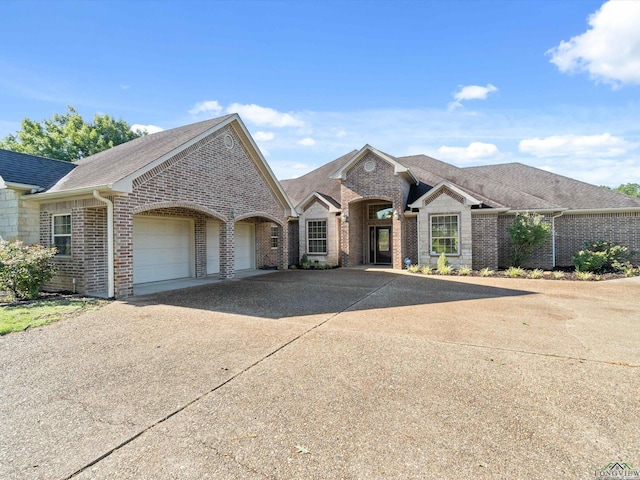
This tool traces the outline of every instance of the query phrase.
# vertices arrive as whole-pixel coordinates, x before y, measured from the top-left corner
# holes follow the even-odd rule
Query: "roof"
[[[233,114],[140,137],[78,161],[75,169],[50,189],[49,192],[58,192],[110,185],[125,179],[156,160],[168,155],[209,130],[234,116]]]
[[[11,183],[27,185],[31,185],[46,190],[75,168],[75,164],[69,162],[0,149],[0,176],[5,183]]]
[[[354,150],[298,178],[286,180],[282,180],[280,183],[294,205],[297,205],[312,193],[315,192],[322,194],[324,197],[332,200],[334,204],[340,205],[341,189],[339,181],[331,179],[331,175],[344,166],[358,151]]]
[[[491,178],[507,184],[518,190],[543,199],[548,202],[561,207],[572,209],[640,208],[640,199],[601,187],[519,163],[502,164],[473,167],[468,167],[464,169],[487,178]]]
[[[519,163],[515,163],[461,168],[425,155],[394,157],[384,154],[409,170],[419,183],[411,185],[406,205],[411,204],[435,187],[444,183],[453,185],[470,197],[481,201],[483,208],[507,208],[511,210],[532,210],[553,211],[640,208],[640,199]],[[340,200],[340,182],[336,179],[340,173],[346,170],[362,150],[351,152],[299,178],[281,181],[283,187],[294,203],[298,204],[314,192],[328,196],[338,204]]]

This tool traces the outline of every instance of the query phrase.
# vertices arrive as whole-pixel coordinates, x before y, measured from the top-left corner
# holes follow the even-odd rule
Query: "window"
[[[273,249],[278,248],[279,242],[279,229],[276,225],[271,227],[270,240],[270,247]]]
[[[52,240],[53,246],[57,248],[57,255],[67,256],[71,255],[71,214],[64,214],[62,215],[53,215],[52,220]]]
[[[458,215],[438,215],[431,217],[431,254],[459,255],[459,238]]]
[[[307,246],[308,244],[307,252],[310,254],[327,254],[327,220],[311,220],[307,222]]]
[[[384,204],[369,205],[368,210],[368,217],[370,220],[374,220],[391,219],[393,214],[393,208],[391,203]]]

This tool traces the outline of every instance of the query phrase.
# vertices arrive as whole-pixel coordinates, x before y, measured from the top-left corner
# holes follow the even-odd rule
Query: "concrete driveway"
[[[613,460],[640,468],[640,278],[600,282],[582,282],[417,276],[389,271],[337,270],[312,272],[290,271],[114,302],[101,310],[42,328],[0,337],[0,479],[59,479],[348,478],[591,478]]]

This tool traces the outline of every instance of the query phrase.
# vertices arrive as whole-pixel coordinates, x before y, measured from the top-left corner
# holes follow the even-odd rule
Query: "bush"
[[[585,280],[585,281],[597,279],[593,272],[583,271],[576,270],[576,277],[580,280]]]
[[[511,239],[511,258],[513,266],[520,267],[529,258],[535,247],[539,246],[547,241],[551,234],[551,227],[549,223],[545,222],[542,215],[535,213],[524,213],[517,214],[512,225],[508,229]]]
[[[439,270],[443,269],[449,265],[449,262],[444,253],[442,253],[439,257],[437,263],[437,270]]]
[[[557,280],[563,279],[565,277],[565,273],[562,271],[553,271],[552,274],[553,278]]]
[[[449,275],[453,274],[454,270],[452,266],[450,265],[443,265],[442,267],[438,267],[437,269],[437,273],[440,275]]]
[[[56,252],[56,248],[46,248],[40,245],[25,245],[20,241],[9,242],[0,240],[0,289],[9,291],[15,299],[32,299],[37,298],[43,285],[52,278],[55,273],[55,267],[49,262]]]
[[[420,265],[413,264],[407,266],[407,271],[411,273],[418,273],[420,270]]]
[[[431,275],[433,272],[433,268],[428,265],[423,265],[420,270],[422,274],[429,275]]]
[[[622,272],[632,267],[630,260],[637,252],[630,252],[627,247],[618,243],[602,241],[600,242],[592,242],[586,245],[584,250],[582,250],[573,255],[572,259],[577,271],[581,272],[602,273],[611,273]]]

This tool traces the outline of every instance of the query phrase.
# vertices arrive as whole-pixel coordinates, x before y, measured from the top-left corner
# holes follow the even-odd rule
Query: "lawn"
[[[94,298],[69,296],[70,297],[57,297],[22,303],[7,305],[0,307],[0,335],[4,335],[11,332],[22,331],[30,328],[42,326],[68,317],[77,315],[84,312],[97,309],[107,304],[107,300]]]

